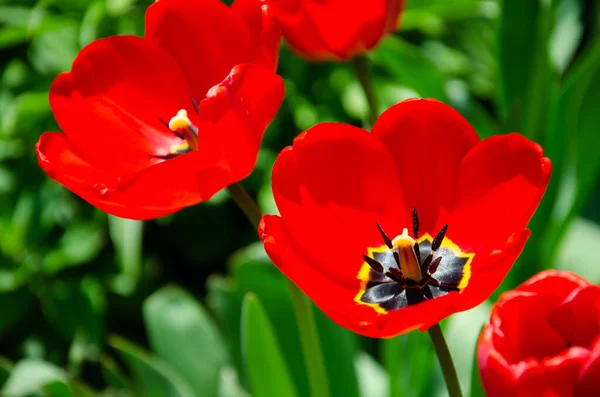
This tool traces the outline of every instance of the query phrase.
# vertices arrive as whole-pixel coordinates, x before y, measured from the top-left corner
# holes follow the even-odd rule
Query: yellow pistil
[[[198,128],[191,122],[185,109],[180,109],[177,113],[169,122],[169,128],[173,131],[178,133],[186,142],[180,145],[174,145],[169,149],[173,152],[178,153],[182,151],[193,150],[198,150]]]
[[[399,260],[401,269],[405,277],[417,282],[421,280],[422,276],[419,261],[414,251],[415,241],[413,238],[408,235],[408,229],[404,227],[402,234],[394,238],[392,242],[393,246],[393,249],[397,251],[399,255]]]

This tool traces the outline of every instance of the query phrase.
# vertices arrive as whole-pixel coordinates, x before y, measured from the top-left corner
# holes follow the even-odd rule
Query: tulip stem
[[[439,324],[436,324],[428,329],[428,333],[434,346],[444,377],[448,391],[450,397],[462,397],[462,394],[455,367],[451,355]]]
[[[238,206],[244,213],[252,225],[257,228],[260,222],[262,215],[261,211],[258,206],[254,200],[249,194],[245,188],[239,182],[228,186],[227,190],[232,198]]]
[[[292,299],[301,340],[302,349],[307,369],[307,373],[311,390],[311,396],[325,397],[329,397],[330,393],[328,379],[314,314],[313,308],[309,299],[294,283],[288,280],[288,285]],[[236,183],[227,187],[229,194],[244,213],[252,225],[257,228],[260,222],[262,214],[257,204],[240,183]]]
[[[379,108],[374,89],[374,85],[367,60],[367,57],[363,55],[358,55],[350,61],[356,75],[361,85],[366,97],[369,108],[368,120],[372,128],[379,115]]]

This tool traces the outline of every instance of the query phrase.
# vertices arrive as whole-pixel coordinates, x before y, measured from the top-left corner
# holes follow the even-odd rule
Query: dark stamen
[[[384,269],[383,265],[376,260],[364,254],[363,253],[363,258],[368,265],[375,271],[379,273],[384,273]]]
[[[398,252],[394,251],[393,250],[393,255],[396,263],[398,266],[399,268],[400,266],[400,261]]]
[[[198,113],[198,116],[200,112],[199,111],[199,104],[194,97],[193,99],[192,97],[192,104],[194,109],[197,115]]]
[[[446,233],[448,226],[449,225],[445,224],[436,235],[432,243],[431,248],[432,251],[437,251],[440,247],[442,243]]]
[[[427,272],[429,265],[431,262],[433,258],[433,252],[430,252],[423,262],[421,264],[421,271],[423,274]]]
[[[416,208],[413,208],[412,217],[413,227],[413,231],[414,239],[418,239],[419,235],[419,221],[418,214]]]
[[[430,275],[431,274],[435,273],[439,266],[443,257],[439,256],[438,257],[434,259],[428,267],[428,271]]]
[[[400,269],[392,268],[390,268],[389,272],[386,273],[386,275],[394,280],[401,283],[405,282],[406,278],[405,277]],[[390,277],[390,273],[393,276],[391,277]]]
[[[393,247],[392,241],[391,240],[386,234],[378,222],[376,222],[376,224],[379,230],[386,245],[389,249],[392,249]]]
[[[178,155],[182,153],[170,153],[166,155],[150,155],[151,157],[160,159],[164,160],[168,160],[178,156]]]

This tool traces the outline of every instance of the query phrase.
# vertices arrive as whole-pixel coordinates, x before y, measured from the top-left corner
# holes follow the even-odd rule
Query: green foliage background
[[[50,179],[38,168],[33,147],[42,132],[58,130],[48,105],[48,89],[55,75],[68,70],[79,49],[97,38],[124,33],[142,34],[143,14],[150,0],[0,0],[0,396],[45,396],[306,396],[309,390],[289,293],[281,274],[269,264],[253,230],[224,191],[208,202],[159,220],[143,223],[110,217],[88,205]],[[369,57],[382,109],[412,96],[433,97],[452,105],[467,117],[482,137],[516,130],[543,145],[555,168],[548,191],[530,226],[534,232],[522,256],[492,300],[468,312],[450,317],[443,324],[465,394],[483,395],[472,365],[476,338],[497,295],[545,268],[570,269],[596,283],[600,281],[600,266],[595,248],[600,242],[600,150],[600,2],[580,0],[409,0],[399,32],[385,39]],[[377,341],[361,338],[336,326],[315,308],[333,396],[434,396],[446,393],[427,335],[416,332],[390,340]],[[256,171],[244,182],[266,213],[275,213],[268,175],[276,154],[301,131],[321,121],[342,121],[361,126],[367,119],[367,103],[350,66],[342,64],[309,64],[283,46],[279,70],[286,82],[286,100],[267,133]]]

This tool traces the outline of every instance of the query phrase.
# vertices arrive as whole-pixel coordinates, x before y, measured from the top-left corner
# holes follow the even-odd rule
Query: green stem
[[[299,328],[302,348],[304,357],[307,367],[308,376],[311,390],[311,396],[330,397],[330,392],[329,385],[318,333],[313,310],[310,300],[292,281],[288,280],[288,286],[291,294]]]
[[[256,203],[253,199],[248,193],[246,189],[239,183],[235,183],[227,187],[228,192],[232,198],[238,206],[244,213],[250,222],[254,227],[258,227],[259,224],[262,217],[261,211]]]
[[[325,368],[321,346],[311,303],[307,296],[294,284],[288,280],[288,285],[292,298],[301,339],[302,348],[307,369],[312,396],[329,397],[330,395],[327,373]],[[230,195],[247,217],[250,222],[253,226],[258,227],[262,214],[256,203],[240,183],[236,183],[227,188]]]
[[[450,397],[462,397],[462,394],[455,367],[446,342],[439,324],[437,324],[428,329],[428,333],[434,346],[444,377],[448,391]]]
[[[369,113],[368,120],[372,128],[379,115],[379,109],[377,99],[375,94],[373,82],[366,56],[357,56],[350,61],[364,92],[369,106]]]

